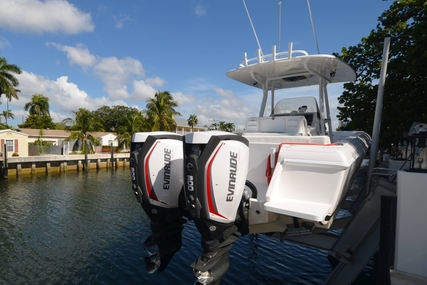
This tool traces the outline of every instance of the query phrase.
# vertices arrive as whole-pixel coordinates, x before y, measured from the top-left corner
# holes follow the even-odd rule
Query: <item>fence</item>
[[[28,155],[30,156],[49,155],[62,155],[62,147],[60,146],[45,146],[29,145],[28,151]]]

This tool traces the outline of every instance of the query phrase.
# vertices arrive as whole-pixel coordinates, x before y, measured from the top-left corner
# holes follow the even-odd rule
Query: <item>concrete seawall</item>
[[[88,164],[86,167],[85,155],[70,155],[66,156],[62,155],[50,155],[21,157],[9,157],[7,160],[7,169],[5,169],[5,162],[1,161],[3,177],[4,178],[30,174],[73,171],[81,171],[87,168],[88,170],[95,169],[118,167],[124,167],[129,166],[129,161],[130,153],[115,153],[112,160],[111,154],[88,154]]]

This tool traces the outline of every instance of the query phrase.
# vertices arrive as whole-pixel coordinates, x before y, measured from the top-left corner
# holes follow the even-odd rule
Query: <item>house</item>
[[[39,139],[45,141],[51,142],[55,145],[61,146],[66,138],[70,136],[70,131],[61,130],[57,130],[43,129],[44,130],[37,129],[21,128],[16,131],[29,135],[28,136],[28,142],[33,142]],[[100,143],[104,146],[109,146],[112,142],[115,147],[118,143],[116,137],[118,136],[113,133],[107,132],[91,132],[91,135],[99,139]]]
[[[0,135],[1,151],[2,157],[6,147],[7,156],[10,157],[15,153],[21,156],[28,156],[28,135],[23,133],[8,129],[0,130]]]
[[[101,144],[101,146],[111,146],[112,143],[116,148],[118,145],[117,135],[113,133],[99,132],[93,132],[91,133],[94,137],[98,138]]]
[[[36,141],[40,139],[41,140],[54,143],[53,144],[53,145],[60,146],[62,146],[64,140],[69,136],[70,136],[70,132],[62,130],[39,129],[22,128],[18,129],[17,130],[17,131],[22,133],[28,135],[28,143],[31,143]]]
[[[191,126],[188,125],[188,121],[184,119],[180,118],[175,118],[176,126],[176,133],[180,134],[185,135],[192,132],[192,130]],[[193,127],[193,132],[195,132],[206,131],[206,127],[196,126]]]
[[[42,129],[44,130],[37,129],[21,128],[16,131],[19,133],[25,134],[28,136],[28,140],[26,148],[28,149],[28,143],[33,142],[40,140],[51,142],[57,146],[64,146],[64,140],[72,134],[68,131],[62,130],[58,130]],[[110,146],[112,142],[114,146],[118,146],[117,135],[109,132],[91,132],[91,134],[99,140],[102,146]],[[66,145],[66,150],[64,150],[64,154],[68,154],[69,150],[71,150],[76,140],[68,142],[70,143]]]

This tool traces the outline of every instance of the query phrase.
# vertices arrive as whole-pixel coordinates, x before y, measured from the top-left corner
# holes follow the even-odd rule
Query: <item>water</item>
[[[69,173],[29,176],[0,180],[0,284],[163,284],[194,284],[195,278],[189,265],[196,260],[200,253],[200,236],[192,223],[187,223],[183,232],[183,247],[175,256],[165,271],[159,274],[149,274],[145,272],[144,258],[146,254],[141,245],[149,234],[149,221],[130,189],[129,169],[103,170],[98,171],[92,170],[86,173]],[[261,235],[249,235],[238,239],[230,254],[230,268],[220,284],[323,284],[332,268],[327,259],[327,252],[290,243],[281,243]],[[369,273],[365,273],[361,284],[368,284]]]

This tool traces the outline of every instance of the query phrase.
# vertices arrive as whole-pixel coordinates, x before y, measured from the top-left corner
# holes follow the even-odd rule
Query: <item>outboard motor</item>
[[[182,242],[182,231],[184,222],[182,209],[185,205],[183,193],[183,136],[175,133],[165,132],[142,132],[133,134],[131,146],[130,165],[132,184],[132,188],[137,199],[150,219],[151,230],[152,234],[144,241],[144,247],[146,251],[150,256],[145,258],[147,272],[152,273],[156,271],[160,272],[164,270],[176,252],[181,248]],[[151,254],[147,249],[154,246],[158,246],[158,252]]]
[[[195,284],[219,284],[220,279],[227,272],[229,265],[229,251],[237,238],[237,233],[238,228],[235,224],[236,218],[242,199],[248,167],[249,153],[249,144],[246,138],[225,132],[211,131],[213,132],[197,132],[186,135],[184,139],[184,178],[185,198],[189,217],[193,219],[197,228],[201,234],[203,252],[196,262],[192,264],[193,270],[198,280]]]

